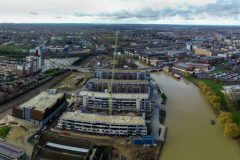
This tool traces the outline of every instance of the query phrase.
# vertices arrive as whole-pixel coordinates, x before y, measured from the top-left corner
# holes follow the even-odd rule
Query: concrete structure
[[[151,91],[151,84],[146,80],[114,80],[112,84],[112,92],[115,93],[150,93]],[[86,83],[86,87],[88,91],[101,92],[106,92],[111,82],[111,79],[106,79],[92,78]]]
[[[144,71],[138,70],[114,70],[114,79],[123,80],[146,80],[150,79],[150,75]],[[106,69],[104,70],[97,70],[95,73],[95,78],[107,79],[111,79],[112,75],[112,70],[110,69]]]
[[[131,93],[113,93],[112,96],[112,103],[113,111],[126,111],[145,112],[149,112],[151,111],[150,98],[148,93],[137,93],[139,94]],[[109,109],[109,105],[110,97],[108,93],[102,92],[82,91],[76,95],[76,105],[81,107],[80,108],[92,109],[107,110]]]
[[[58,94],[56,90],[51,90],[47,91],[43,91],[39,94],[33,98],[17,107],[13,109],[12,113],[15,117],[23,119],[27,121],[31,121],[35,124],[43,126],[45,125],[52,119],[62,111],[63,111],[66,105],[66,101],[65,94],[63,93],[59,93]]]
[[[3,160],[22,160],[26,158],[25,151],[23,149],[11,144],[6,142],[2,140],[0,140],[0,159]]]
[[[94,134],[110,135],[125,136],[143,136],[147,135],[147,128],[145,123],[145,119],[143,117],[125,116],[100,115],[96,114],[91,114],[76,112],[65,112],[61,117],[57,126],[58,129],[65,129],[78,132]]]

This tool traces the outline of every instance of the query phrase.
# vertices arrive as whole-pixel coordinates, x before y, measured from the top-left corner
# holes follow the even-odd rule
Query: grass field
[[[7,126],[3,126],[5,127],[1,127],[0,130],[0,138],[5,138],[11,129],[11,127]]]
[[[73,91],[81,88],[83,85],[85,81],[86,80],[92,76],[93,75],[89,73],[73,72],[67,76],[60,81],[60,82],[56,84],[53,88],[55,88],[68,91]]]
[[[239,124],[240,126],[240,112],[233,112],[232,114],[233,120],[234,122]]]
[[[227,101],[225,95],[220,91],[223,90],[222,85],[222,84],[212,80],[200,80],[202,81],[215,92],[215,94],[221,98],[221,104],[226,107],[223,109],[228,109],[226,108],[227,106]]]
[[[0,45],[0,52],[4,52],[13,53],[11,52],[16,53],[14,52],[18,53],[23,52],[27,52],[30,48],[31,47],[23,46],[14,46],[16,45],[6,46]]]
[[[44,72],[46,75],[50,75],[53,76],[59,73],[60,72],[62,71],[58,68],[54,68],[52,69],[47,70]]]
[[[184,76],[186,79],[190,81],[196,85],[197,85],[197,83],[201,81],[202,82],[204,82],[207,86],[211,88],[214,93],[219,97],[220,97],[222,106],[224,110],[228,110],[229,109],[227,105],[227,100],[225,96],[221,91],[222,90],[223,90],[222,84],[218,82],[213,80],[203,79],[199,80],[194,77],[190,75],[188,76]]]

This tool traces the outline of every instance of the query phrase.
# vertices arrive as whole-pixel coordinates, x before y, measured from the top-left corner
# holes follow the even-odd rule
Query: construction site
[[[93,142],[92,146],[111,146],[111,150],[106,160],[114,159],[129,160],[137,159],[140,160],[157,160],[159,155],[160,149],[164,141],[165,129],[167,128],[160,123],[160,114],[159,109],[161,106],[161,99],[156,99],[156,87],[152,82],[150,76],[147,72],[142,70],[122,69],[117,69],[115,62],[117,56],[114,51],[111,69],[98,69],[93,71],[92,77],[87,80],[82,87],[74,95],[74,107],[64,112],[54,124],[51,128],[51,133],[61,136],[82,139],[86,139]],[[100,157],[95,160],[104,160]],[[117,35],[116,37],[116,44],[117,42]]]

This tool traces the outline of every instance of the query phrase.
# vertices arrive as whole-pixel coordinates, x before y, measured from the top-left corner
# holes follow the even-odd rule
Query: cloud
[[[218,1],[199,6],[190,5],[186,4],[177,6],[173,8],[169,7],[161,9],[144,8],[139,10],[122,10],[110,12],[90,13],[86,13],[82,12],[78,13],[74,13],[74,16],[81,17],[86,17],[93,16],[104,19],[114,19],[112,20],[128,19],[151,20],[157,20],[176,17],[180,17],[181,19],[188,20],[198,19],[215,18],[224,18],[222,17],[233,19],[239,19],[240,17],[240,0],[216,0]]]
[[[216,3],[212,3],[198,8],[196,8],[196,11],[200,13],[204,13],[211,16],[218,17],[224,17],[235,18],[239,17],[240,13],[240,1],[238,0],[217,0]]]
[[[30,14],[33,15],[39,15],[39,13],[34,11],[31,11]]]

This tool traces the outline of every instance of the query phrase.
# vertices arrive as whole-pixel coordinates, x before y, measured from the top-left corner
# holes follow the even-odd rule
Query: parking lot
[[[240,80],[240,75],[239,73],[229,72],[216,72],[218,73],[214,73],[209,75],[211,78],[225,81],[236,81]]]

